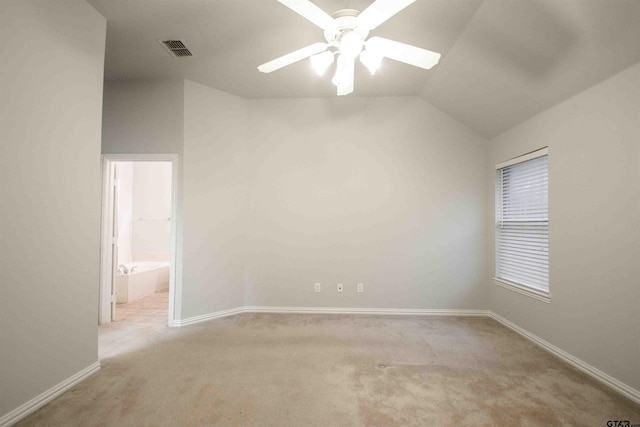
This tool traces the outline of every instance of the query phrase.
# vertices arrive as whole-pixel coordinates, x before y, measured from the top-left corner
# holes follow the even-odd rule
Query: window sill
[[[493,277],[493,282],[497,285],[512,291],[546,303],[551,303],[551,298],[550,294],[542,291],[540,291],[510,282],[503,279]]]

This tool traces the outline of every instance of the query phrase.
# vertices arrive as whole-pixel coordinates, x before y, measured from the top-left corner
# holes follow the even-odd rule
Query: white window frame
[[[546,303],[550,303],[551,299],[550,291],[544,291],[508,280],[497,276],[499,258],[498,255],[499,247],[497,218],[494,218],[495,234],[494,233],[495,253],[494,274],[493,283],[499,286]],[[540,149],[512,159],[506,161],[496,165],[495,170],[497,171],[506,167],[521,163],[541,157],[548,156],[548,146]],[[493,204],[497,207],[497,197]],[[497,178],[496,183],[497,186]]]

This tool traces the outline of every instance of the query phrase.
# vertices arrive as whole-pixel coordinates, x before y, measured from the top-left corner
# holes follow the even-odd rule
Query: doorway
[[[103,155],[103,177],[101,258],[99,324],[133,321],[156,321],[165,318],[168,325],[172,326],[175,315],[176,263],[176,227],[177,155]]]

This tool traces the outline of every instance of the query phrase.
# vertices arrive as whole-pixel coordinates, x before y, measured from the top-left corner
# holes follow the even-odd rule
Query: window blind
[[[545,149],[522,157],[526,160],[519,162],[510,161],[504,166],[498,165],[496,176],[496,275],[498,279],[546,293],[549,293],[548,208],[548,157]]]

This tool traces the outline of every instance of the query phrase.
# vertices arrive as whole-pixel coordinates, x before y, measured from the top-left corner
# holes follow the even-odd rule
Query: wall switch
[[[314,290],[316,293],[321,292],[321,284],[319,283],[315,283],[315,287]]]
[[[362,293],[364,291],[364,287],[363,283],[357,283],[357,291],[358,293]]]
[[[343,292],[343,284],[338,284],[337,287],[337,291],[339,292]]]

